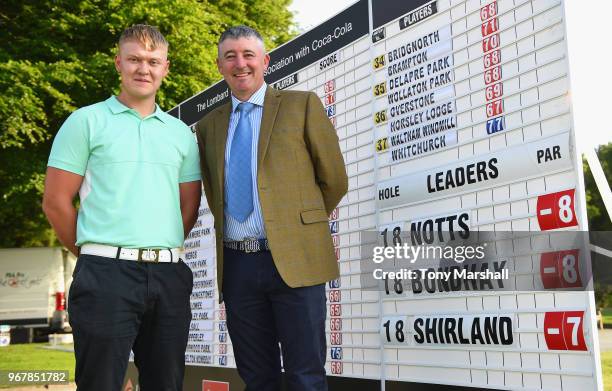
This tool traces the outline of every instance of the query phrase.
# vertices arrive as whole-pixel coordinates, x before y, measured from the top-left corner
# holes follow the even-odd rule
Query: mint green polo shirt
[[[179,195],[179,183],[200,180],[199,157],[196,140],[188,127],[180,120],[164,112],[156,105],[156,111],[143,119],[136,110],[127,107],[112,96],[105,101],[79,109],[71,114],[61,127],[54,140],[48,166],[68,171],[84,177],[80,192],[80,206],[77,223],[77,245],[95,243],[132,248],[170,248],[182,246],[184,238]]]

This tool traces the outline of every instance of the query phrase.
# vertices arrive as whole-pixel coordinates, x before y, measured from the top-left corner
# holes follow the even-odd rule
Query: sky
[[[609,18],[612,13],[612,1],[594,1],[592,6],[585,6],[585,1],[565,0],[568,49],[569,54],[571,83],[570,95],[572,102],[578,149],[582,150],[612,141],[612,75],[609,70],[612,64],[612,53],[610,41],[612,34]],[[294,19],[297,23],[300,31],[306,31],[318,25],[357,1],[353,0],[293,0],[290,10],[294,13]]]

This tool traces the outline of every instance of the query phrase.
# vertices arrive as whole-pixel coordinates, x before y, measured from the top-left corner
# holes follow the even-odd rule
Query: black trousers
[[[193,285],[193,275],[188,266],[182,262],[176,263],[144,263],[82,254],[77,262],[69,295],[68,312],[73,331],[76,362],[76,383],[79,391],[103,390],[108,391],[120,390],[125,376],[130,350],[134,351],[134,360],[139,372],[140,390],[181,391],[184,373],[184,358],[191,318],[190,297]]]
[[[231,338],[238,371],[247,386],[247,391],[279,391],[281,387],[281,350],[286,389],[292,391],[328,391],[325,371],[326,347],[325,327],[326,311],[325,289],[323,284],[308,287],[292,288],[286,285],[277,271],[270,252],[247,253],[224,248],[224,269],[223,292],[226,305],[228,330]]]

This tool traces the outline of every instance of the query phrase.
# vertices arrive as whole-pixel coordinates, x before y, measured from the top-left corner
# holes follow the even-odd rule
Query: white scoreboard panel
[[[329,219],[341,273],[340,279],[327,283],[328,318],[326,323],[328,350],[326,369],[330,377],[379,380],[381,389],[400,389],[405,382],[428,383],[497,389],[593,390],[602,388],[593,294],[587,290],[558,290],[553,288],[583,288],[587,283],[589,255],[572,247],[555,252],[533,242],[527,246],[531,251],[490,266],[509,271],[512,291],[483,287],[466,290],[441,289],[421,281],[389,281],[383,290],[362,288],[362,266],[372,254],[362,254],[362,235],[366,230],[388,234],[418,229],[422,234],[453,230],[515,233],[531,231],[576,231],[583,227],[585,215],[581,163],[576,154],[571,109],[564,8],[561,0],[446,0],[424,1],[361,0],[321,25],[273,51],[265,80],[276,88],[316,91],[339,135],[349,180],[349,191]],[[188,365],[235,368],[223,305],[219,305],[215,274],[214,233],[210,211],[203,205],[196,226],[185,243],[185,259],[194,272],[193,317],[186,360]],[[177,106],[171,113],[191,125],[230,97],[225,82],[221,82]]]

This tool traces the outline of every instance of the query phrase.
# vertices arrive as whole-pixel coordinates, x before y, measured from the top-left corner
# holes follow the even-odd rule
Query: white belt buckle
[[[248,237],[243,240],[244,245],[244,249],[245,253],[251,253],[259,251],[259,242],[256,238],[252,237]]]
[[[151,249],[140,249],[139,259],[140,259],[147,262],[159,262],[159,250]]]

